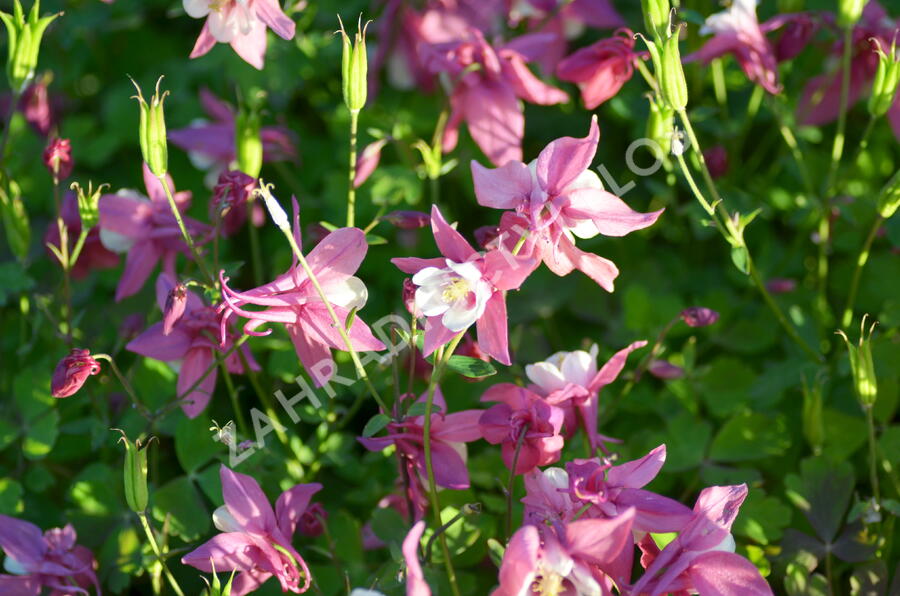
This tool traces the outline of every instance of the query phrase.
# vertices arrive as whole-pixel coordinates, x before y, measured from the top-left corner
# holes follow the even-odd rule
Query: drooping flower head
[[[216,528],[222,532],[182,558],[182,563],[206,572],[239,571],[233,581],[231,595],[242,596],[255,590],[273,576],[277,579],[283,592],[304,593],[311,585],[311,574],[305,561],[292,545],[292,539],[299,521],[309,505],[312,496],[323,487],[317,483],[296,485],[280,495],[273,510],[268,499],[255,479],[249,476],[234,472],[223,465],[220,470],[223,497],[225,504],[214,512],[213,518]]]
[[[578,85],[586,109],[593,110],[616,95],[622,87],[633,75],[635,61],[641,59],[634,49],[635,41],[632,31],[628,29],[621,29],[612,37],[603,39],[575,52],[561,61],[556,68],[556,74],[561,80],[573,82]]]
[[[413,274],[412,282],[416,285],[415,304],[426,318],[423,355],[428,356],[438,347],[447,343],[475,323],[478,334],[478,343],[482,351],[506,365],[511,363],[508,351],[507,320],[505,292],[518,288],[533,268],[533,261],[528,258],[514,256],[503,248],[481,253],[475,251],[462,235],[447,223],[437,206],[432,206],[431,223],[435,240],[443,258],[424,259],[413,257],[392,259],[392,263],[405,273]]]
[[[619,198],[605,190],[598,176],[589,169],[595,155],[599,139],[599,130],[595,116],[591,123],[589,135],[582,139],[564,137],[551,142],[534,161],[527,165],[519,161],[511,161],[502,167],[490,170],[473,161],[471,165],[476,197],[480,205],[512,211],[503,214],[496,243],[512,251],[518,243],[523,242],[519,254],[533,256],[538,262],[542,261],[557,275],[563,276],[578,268],[609,292],[619,271],[611,261],[576,248],[574,238],[591,238],[598,235],[621,236],[652,225],[663,211],[640,213],[633,210]]]
[[[89,376],[98,374],[101,369],[100,365],[90,354],[89,350],[73,348],[68,355],[59,362],[53,374],[51,382],[51,396],[57,398],[63,398],[71,396],[81,388]]]
[[[94,569],[95,563],[93,554],[85,547],[76,544],[77,534],[71,525],[41,532],[40,528],[28,522],[0,514],[0,547],[5,553],[4,567],[14,575],[0,574],[0,593],[12,596],[26,595],[30,596],[39,595],[47,588],[54,594],[88,594],[88,589],[93,588],[97,596],[102,595]]]

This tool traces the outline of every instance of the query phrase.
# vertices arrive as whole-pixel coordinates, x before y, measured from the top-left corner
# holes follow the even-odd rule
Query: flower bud
[[[266,184],[260,179],[260,185],[258,189],[254,191],[255,195],[262,197],[273,221],[282,231],[290,233],[290,222],[286,213],[280,205],[275,197],[271,193],[272,184]]]
[[[809,387],[804,378],[803,387],[802,426],[804,436],[815,454],[821,450],[825,440],[825,434],[823,412],[823,388],[821,380],[818,379]]]
[[[186,286],[182,283],[178,283],[169,291],[164,308],[163,319],[163,335],[169,335],[174,325],[180,320],[184,313],[187,301],[188,294]]]
[[[235,121],[235,144],[238,169],[253,178],[258,178],[263,162],[264,151],[261,136],[261,120],[257,101],[249,106],[242,105],[238,111]]]
[[[662,380],[673,380],[681,378],[684,376],[684,369],[665,360],[652,360],[647,369],[650,374]]]
[[[401,229],[416,229],[425,227],[430,224],[430,216],[422,212],[407,210],[394,211],[382,217],[382,219]]]
[[[147,508],[149,497],[149,493],[147,485],[147,453],[146,448],[149,443],[142,445],[139,439],[133,442],[130,441],[123,431],[119,430],[122,435],[119,442],[124,442],[126,447],[126,453],[123,472],[126,502],[129,508],[136,513],[143,514]]]
[[[877,399],[877,382],[871,348],[871,338],[876,322],[869,327],[867,336],[865,331],[866,316],[863,316],[860,327],[860,336],[858,344],[854,346],[844,332],[839,330],[837,333],[842,336],[847,346],[848,350],[855,393],[860,404],[865,408],[873,406]]]
[[[320,503],[314,503],[309,505],[300,517],[297,524],[297,529],[302,535],[314,538],[320,536],[324,531],[323,520],[327,519],[328,513]]]
[[[688,101],[688,91],[680,55],[679,40],[680,27],[678,27],[664,43],[661,58],[661,72],[658,73],[660,80],[661,91],[664,99],[671,108],[677,111],[683,110],[686,106]]]
[[[43,35],[50,23],[62,13],[39,17],[40,1],[36,0],[26,20],[20,0],[14,0],[13,15],[0,11],[0,18],[6,27],[8,35],[8,48],[7,75],[9,83],[15,93],[21,92],[29,81],[33,78],[38,59],[39,50]]]
[[[20,99],[19,106],[27,123],[40,135],[46,137],[54,124],[53,111],[50,102],[48,91],[48,84],[53,76],[46,75],[39,80],[27,86]]]
[[[154,93],[149,104],[143,97],[140,87],[132,80],[139,95],[132,97],[139,101],[140,109],[139,139],[143,158],[152,173],[158,177],[165,175],[167,171],[167,138],[163,102],[169,92],[165,91],[161,95],[159,87],[163,77],[159,77]]]
[[[680,316],[689,327],[702,327],[711,325],[717,322],[719,318],[719,313],[711,309],[704,307],[690,307],[681,311]]]
[[[51,140],[43,153],[43,161],[48,170],[56,181],[64,180],[70,176],[74,165],[71,153],[71,144],[69,139],[63,139],[58,137]]]
[[[210,204],[210,213],[211,219],[221,218],[223,235],[230,236],[236,233],[246,221],[248,210],[247,205],[253,191],[256,187],[256,179],[238,170],[223,171],[219,176],[217,183],[213,190],[213,198]]]
[[[898,170],[885,186],[879,195],[877,203],[877,209],[879,213],[884,219],[888,219],[892,217],[900,206],[900,170]]]
[[[706,162],[712,178],[716,179],[725,175],[728,171],[729,166],[727,149],[722,145],[716,145],[703,152],[704,158]]]
[[[366,146],[361,153],[356,165],[356,171],[353,182],[354,188],[357,188],[365,182],[378,166],[380,159],[381,151],[388,141],[387,139],[379,139]]]
[[[875,41],[878,46],[877,50],[879,60],[871,94],[868,103],[868,111],[872,117],[877,118],[884,116],[893,105],[900,80],[900,57],[897,56],[896,38],[891,46],[890,53],[885,53],[876,39]]]
[[[786,278],[771,278],[766,282],[765,286],[768,291],[773,294],[783,294],[792,292],[797,288],[797,283],[794,279]]]
[[[51,396],[55,398],[66,398],[77,392],[83,385],[88,377],[99,373],[101,369],[99,362],[90,356],[89,349],[71,349],[71,353],[60,361],[54,371],[51,382]]]
[[[658,40],[662,40],[666,39],[670,12],[670,4],[669,0],[641,0],[641,4],[645,26],[648,33],[652,35]]]
[[[76,181],[70,188],[76,192],[78,210],[83,230],[89,230],[95,227],[99,221],[99,201],[102,195],[103,188],[109,185],[103,184],[99,185],[97,189],[94,189],[91,181],[86,192]]]
[[[868,0],[839,0],[838,15],[837,22],[839,26],[845,29],[852,27],[860,20],[865,5]]]
[[[405,278],[403,283],[402,294],[404,305],[408,312],[414,317],[419,318],[423,316],[419,308],[417,307],[415,297],[417,287],[413,282],[411,278]]]
[[[487,249],[491,243],[499,237],[500,233],[500,228],[496,225],[489,225],[485,226],[481,226],[474,230],[473,234],[477,244],[482,248]]]
[[[358,30],[352,43],[341,22],[340,32],[342,37],[342,91],[345,104],[351,112],[359,112],[365,105],[367,98],[367,65],[366,42],[365,38],[367,25],[363,26],[360,21],[358,25]]]

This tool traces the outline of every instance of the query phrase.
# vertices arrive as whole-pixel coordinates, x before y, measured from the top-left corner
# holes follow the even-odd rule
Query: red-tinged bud
[[[693,327],[702,327],[714,324],[719,318],[719,313],[711,309],[703,307],[691,307],[681,311],[681,317],[688,326]]]
[[[219,177],[217,183],[213,190],[213,198],[210,205],[211,217],[217,215],[222,218],[222,232],[226,237],[234,234],[242,227],[247,217],[247,202],[256,186],[256,179],[238,170],[222,172]]]
[[[56,180],[64,180],[70,176],[74,165],[71,153],[71,144],[68,139],[54,138],[48,145],[43,153],[43,161],[48,170]]]
[[[405,307],[410,314],[417,318],[419,318],[423,316],[421,312],[416,305],[415,296],[417,287],[413,282],[411,278],[405,278],[403,284],[402,296]]]
[[[665,360],[653,360],[648,367],[648,372],[652,375],[660,379],[667,380],[673,380],[681,378],[684,376],[684,369]]]
[[[728,154],[726,148],[721,145],[716,145],[704,151],[704,157],[710,172],[711,176],[715,179],[722,177],[728,172],[729,167]]]
[[[323,521],[327,519],[328,514],[324,508],[320,503],[314,503],[308,506],[298,521],[297,530],[305,536],[314,538],[320,536],[324,531],[324,526]]]
[[[487,249],[492,242],[499,236],[500,232],[499,226],[482,226],[474,230],[474,236],[477,243],[480,247]]]
[[[42,79],[28,86],[23,93],[19,102],[19,106],[28,124],[40,135],[46,137],[53,125],[53,115],[48,95],[48,86],[46,80]]]
[[[766,287],[769,292],[773,294],[781,294],[793,292],[796,288],[797,284],[795,280],[788,278],[772,278],[766,282]]]
[[[184,313],[187,300],[187,290],[184,284],[179,283],[172,288],[169,293],[166,300],[163,316],[163,335],[169,335],[174,325],[180,320]]]
[[[90,356],[89,350],[76,348],[71,351],[69,355],[62,359],[57,366],[51,379],[51,396],[55,398],[66,398],[77,392],[83,385],[88,377],[99,373],[101,369],[99,362]]]
[[[389,213],[381,218],[398,228],[407,230],[421,228],[430,225],[430,216],[423,212],[404,210],[400,210]]]
[[[380,161],[381,151],[387,142],[387,139],[379,139],[365,147],[361,153],[356,165],[356,171],[353,182],[354,188],[357,188],[365,182],[377,167]]]

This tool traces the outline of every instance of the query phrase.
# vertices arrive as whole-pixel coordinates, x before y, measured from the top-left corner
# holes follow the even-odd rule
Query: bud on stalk
[[[836,331],[842,337],[847,345],[851,368],[854,391],[860,404],[864,408],[869,408],[876,403],[878,390],[871,347],[872,334],[877,322],[873,323],[868,330],[868,335],[866,335],[866,316],[863,316],[860,327],[860,337],[857,345],[851,344],[849,339],[843,331]]]
[[[161,94],[159,88],[163,77],[160,77],[156,84],[155,92],[149,104],[144,98],[140,88],[133,79],[132,82],[137,90],[138,95],[132,97],[140,102],[140,111],[139,138],[143,158],[154,175],[158,177],[164,176],[167,172],[167,142],[163,101],[170,92],[166,91]]]
[[[867,0],[839,0],[838,14],[837,23],[841,28],[846,29],[854,26],[860,19]]]
[[[108,187],[108,184],[101,184],[95,190],[91,181],[86,192],[76,181],[69,187],[76,192],[79,215],[81,220],[82,229],[86,231],[96,226],[99,221],[99,203],[104,187]]]
[[[665,42],[660,60],[661,64],[661,70],[658,74],[660,81],[661,91],[664,99],[669,106],[676,111],[681,111],[686,107],[688,100],[688,91],[680,55],[679,40],[680,27],[679,26]]]
[[[898,170],[881,191],[877,203],[877,208],[878,212],[884,219],[888,219],[892,217],[900,206],[900,170]]]
[[[649,97],[650,103],[650,108],[649,117],[647,123],[646,136],[657,144],[664,154],[668,151],[671,145],[674,128],[674,111],[652,96]]]
[[[360,21],[352,43],[341,22],[340,32],[342,36],[342,91],[345,104],[350,111],[358,113],[365,106],[367,99],[367,65],[366,42],[365,38],[367,25],[363,26]]]
[[[883,117],[893,105],[900,80],[900,58],[897,54],[896,39],[892,44],[889,54],[884,52],[877,40],[879,60],[871,94],[868,104],[868,111],[873,118]]]
[[[260,133],[261,127],[261,120],[258,108],[258,102],[254,102],[254,105],[240,107],[235,122],[235,143],[238,169],[253,178],[258,178],[262,167],[264,151]]]
[[[670,4],[669,0],[641,0],[641,4],[646,30],[657,40],[662,41],[666,39],[670,12]]]

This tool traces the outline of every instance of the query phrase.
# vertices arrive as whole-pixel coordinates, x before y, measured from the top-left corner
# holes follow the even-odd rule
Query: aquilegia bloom
[[[311,576],[305,561],[292,545],[292,540],[298,521],[307,509],[312,496],[323,487],[318,483],[300,484],[282,493],[277,500],[274,512],[266,496],[255,479],[249,476],[234,472],[223,465],[220,469],[224,505],[214,511],[213,518],[216,528],[222,532],[182,558],[182,563],[206,572],[238,571],[232,586],[231,596],[242,596],[253,591],[273,576],[279,581],[283,592],[304,593],[311,585]]]
[[[267,42],[267,26],[285,40],[293,39],[295,32],[295,24],[282,10],[278,0],[183,0],[183,6],[187,14],[194,18],[207,18],[190,56],[195,59],[209,52],[216,43],[229,43],[238,55],[249,64],[260,70],[263,68]]]
[[[534,268],[531,259],[515,257],[501,248],[482,254],[475,251],[462,235],[447,223],[436,204],[432,208],[431,221],[434,238],[443,258],[424,259],[415,257],[397,258],[390,261],[405,273],[414,274],[412,281],[416,285],[415,304],[427,319],[424,338],[424,355],[427,356],[473,324],[477,325],[479,347],[502,364],[511,365],[508,349],[507,320],[505,291],[517,289]]]
[[[315,383],[320,387],[331,378],[336,369],[329,350],[346,350],[346,346],[319,295],[302,267],[296,261],[288,271],[265,285],[243,292],[234,291],[227,284],[228,279],[221,273],[223,303],[220,307],[223,335],[228,319],[234,315],[248,319],[243,331],[249,335],[260,336],[270,334],[271,329],[261,332],[256,329],[267,323],[283,323],[293,343],[298,357]],[[365,305],[368,295],[364,283],[354,275],[364,258],[368,248],[364,233],[356,228],[341,228],[327,235],[305,258],[338,317],[343,321],[347,320],[351,311],[360,309]],[[354,316],[347,333],[356,351],[379,351],[386,348],[359,316]],[[294,235],[300,247],[299,220],[295,201]],[[265,310],[247,310],[246,305],[264,306]]]
[[[149,199],[136,192],[123,190],[114,195],[103,195],[99,202],[99,214],[100,239],[106,249],[116,253],[127,253],[125,266],[116,290],[116,301],[121,300],[138,292],[150,276],[157,263],[162,260],[164,271],[174,277],[176,256],[179,252],[189,256],[190,252],[184,240],[161,183],[150,171],[147,165],[143,163],[143,176]],[[184,223],[196,245],[205,242],[213,231],[210,227],[191,218],[183,217]],[[166,175],[167,183],[180,210],[186,211],[192,196],[189,191],[174,192],[174,183],[170,175]]]
[[[71,525],[42,532],[38,527],[28,522],[0,514],[0,545],[6,556],[4,567],[14,575],[0,574],[0,594],[15,596],[38,596],[47,587],[54,594],[88,594],[88,588],[93,587],[97,596],[102,593],[94,570],[94,556],[87,548],[75,544],[77,536]]]
[[[217,351],[223,354],[231,350],[237,337],[229,330],[223,335],[224,340],[221,346],[216,340],[221,332],[219,318],[214,307],[205,305],[202,299],[194,293],[184,289],[185,297],[181,317],[173,319],[170,310],[162,322],[156,323],[126,345],[126,349],[146,357],[178,364],[177,394],[186,401],[181,407],[189,418],[194,418],[206,408],[215,388],[218,370],[214,365],[216,361]],[[158,307],[166,313],[166,307],[170,293],[177,287],[171,277],[163,273],[157,280],[156,292]],[[240,374],[246,372],[236,350],[224,359],[230,373]],[[253,370],[260,370],[246,346],[240,346],[241,350]],[[166,333],[167,321],[170,325]]]
[[[527,165],[519,161],[513,161],[500,168],[488,169],[473,161],[471,165],[476,197],[479,204],[493,208],[515,210],[503,214],[497,243],[512,249],[525,237],[519,254],[533,256],[538,262],[542,260],[557,275],[563,276],[578,268],[609,292],[619,271],[612,262],[599,256],[579,250],[574,243],[575,237],[591,238],[597,235],[621,236],[652,225],[663,211],[640,213],[633,210],[618,197],[604,190],[599,177],[589,169],[597,149],[599,130],[595,117],[591,121],[589,136],[582,139],[564,137],[551,142],[532,163]]]
[[[51,381],[51,396],[57,398],[66,398],[77,392],[83,385],[89,376],[98,374],[101,369],[99,362],[90,356],[89,350],[73,348],[67,356],[60,361],[54,371]]]
[[[683,591],[704,594],[739,594],[747,596],[768,596],[773,592],[753,563],[734,553],[735,542],[730,529],[747,494],[747,488],[744,484],[732,486],[715,486],[704,489],[698,498],[691,519],[675,539],[659,552],[649,535],[642,541],[641,546],[645,553],[641,561],[646,567],[645,573],[633,587],[632,593],[657,595]]]
[[[602,39],[589,46],[580,49],[564,59],[557,65],[556,74],[562,80],[577,83],[586,109],[593,110],[616,95],[622,87],[633,75],[635,61],[641,59],[638,53],[634,51],[635,40],[632,31],[628,29],[620,29],[613,37]]]

